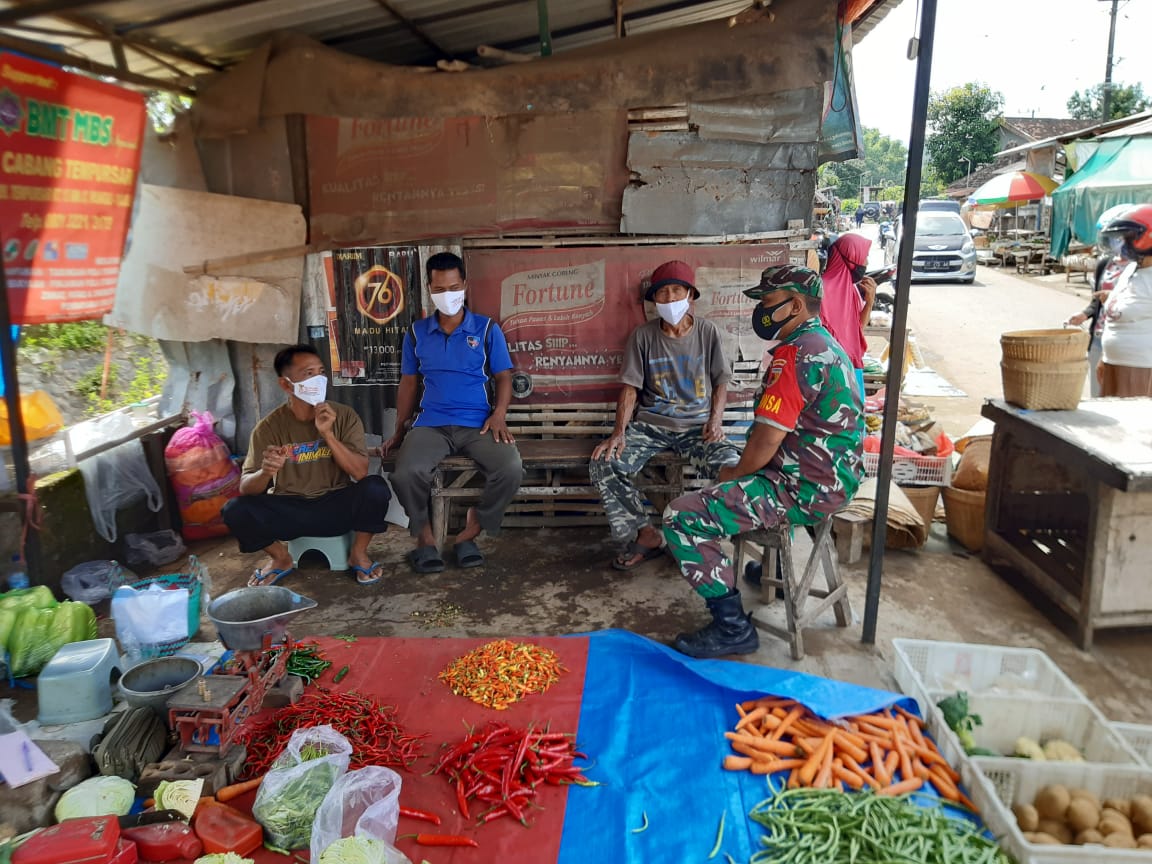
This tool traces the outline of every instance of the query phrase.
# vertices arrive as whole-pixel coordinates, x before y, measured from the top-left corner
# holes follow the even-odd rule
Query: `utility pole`
[[[1111,0],[1110,23],[1110,28],[1107,55],[1106,70],[1102,92],[1102,122],[1108,122],[1110,118],[1112,90],[1112,76],[1117,13],[1119,0]]]

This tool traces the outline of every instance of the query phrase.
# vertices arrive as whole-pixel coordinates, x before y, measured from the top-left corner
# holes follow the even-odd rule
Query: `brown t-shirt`
[[[270,413],[257,424],[251,435],[248,453],[243,466],[244,474],[259,470],[266,446],[292,445],[292,452],[274,479],[271,489],[272,494],[314,498],[350,485],[352,481],[348,474],[336,463],[328,446],[312,421],[299,421],[286,403]],[[353,409],[343,404],[329,402],[336,415],[333,430],[337,439],[354,453],[367,455],[365,433],[362,421]]]

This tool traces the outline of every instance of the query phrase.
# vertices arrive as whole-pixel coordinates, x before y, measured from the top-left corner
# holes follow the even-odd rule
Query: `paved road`
[[[1082,281],[1066,287],[1063,274],[1046,277],[1017,276],[1014,271],[980,265],[974,285],[951,283],[917,283],[912,286],[909,323],[925,362],[968,396],[964,397],[907,397],[931,405],[935,415],[950,435],[960,436],[979,420],[980,408],[986,398],[1002,396],[999,334],[1013,330],[1059,327],[1072,314],[1084,308],[1088,294]],[[878,244],[874,243],[869,267],[882,267]],[[861,233],[875,240],[878,226],[866,222]]]

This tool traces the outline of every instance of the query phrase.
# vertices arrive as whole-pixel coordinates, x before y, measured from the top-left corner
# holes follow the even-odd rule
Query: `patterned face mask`
[[[790,315],[780,322],[774,319],[776,311],[792,303],[793,299],[789,298],[769,307],[763,307],[759,305],[753,310],[752,319],[753,330],[760,339],[767,341],[778,340],[780,332],[796,315]]]

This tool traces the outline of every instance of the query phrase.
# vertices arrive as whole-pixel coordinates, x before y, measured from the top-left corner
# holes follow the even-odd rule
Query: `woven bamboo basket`
[[[1086,356],[1073,361],[1057,362],[1045,362],[1005,361],[1001,363],[1004,398],[1007,402],[1029,410],[1074,410],[1081,400],[1088,369]]]
[[[1086,356],[1090,334],[1075,327],[1063,329],[1029,330],[1006,332],[1001,335],[1002,360],[1014,360],[1030,362],[1057,363],[1082,359]]]
[[[924,521],[924,524],[930,528],[934,520],[937,505],[940,495],[940,486],[930,485],[932,486],[900,486],[901,489]]]
[[[976,492],[948,487],[944,487],[942,493],[945,505],[947,530],[949,535],[953,537],[971,552],[980,552],[984,544],[984,529],[986,492]]]

